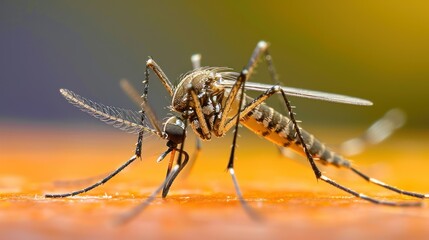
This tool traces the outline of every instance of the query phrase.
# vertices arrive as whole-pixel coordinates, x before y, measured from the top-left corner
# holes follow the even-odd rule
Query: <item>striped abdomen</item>
[[[292,122],[290,119],[264,104],[260,104],[245,117],[241,120],[241,124],[245,126],[257,134],[274,143],[279,146],[292,148],[295,151],[302,155],[305,155],[303,148],[297,136]],[[302,136],[312,156],[320,159],[321,163],[328,164],[339,166],[351,167],[351,163],[339,155],[330,150],[322,143],[312,135],[305,130],[301,129]],[[246,95],[245,103],[248,104],[254,100]]]

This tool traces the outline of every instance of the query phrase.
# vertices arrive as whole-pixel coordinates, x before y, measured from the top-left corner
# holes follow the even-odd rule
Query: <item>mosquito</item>
[[[184,147],[186,136],[186,130],[189,124],[199,140],[206,141],[224,136],[229,130],[233,129],[233,137],[230,155],[227,165],[227,170],[232,179],[237,197],[246,212],[253,217],[258,218],[258,214],[250,207],[243,197],[235,172],[234,166],[239,124],[242,125],[258,135],[282,148],[289,148],[306,157],[316,178],[356,197],[376,204],[401,207],[422,206],[422,201],[389,201],[368,196],[336,182],[321,172],[316,162],[321,164],[339,167],[347,169],[367,181],[397,193],[421,199],[428,198],[429,194],[425,194],[403,190],[387,184],[369,176],[356,169],[350,161],[325,146],[322,142],[300,127],[295,116],[294,107],[290,105],[289,96],[294,96],[339,103],[367,106],[373,105],[371,101],[342,95],[281,86],[268,49],[268,42],[260,41],[254,50],[248,63],[240,73],[234,72],[229,68],[223,67],[200,67],[200,55],[193,55],[192,60],[194,69],[181,77],[177,86],[173,85],[161,68],[150,56],[146,63],[145,76],[143,83],[143,93],[139,98],[139,94],[129,90],[130,95],[141,104],[141,112],[133,111],[120,108],[107,106],[94,102],[65,89],[60,90],[61,94],[71,103],[91,115],[109,124],[126,131],[138,134],[136,146],[134,155],[112,173],[94,184],[79,190],[62,194],[45,194],[46,198],[59,198],[73,196],[89,191],[105,183],[142,155],[142,147],[143,139],[150,135],[155,135],[166,140],[167,150],[158,157],[157,161],[161,161],[170,153],[170,157],[165,180],[151,195],[123,219],[129,219],[148,206],[162,190],[163,199],[167,196],[173,182],[187,164],[190,158]],[[175,115],[168,118],[162,125],[147,101],[149,82],[149,71],[154,72],[172,98],[170,107]],[[264,84],[247,81],[252,75],[258,61],[263,56],[267,64],[269,73],[275,85]],[[287,114],[284,115],[265,104],[265,100],[277,94],[284,103]],[[245,94],[246,90],[262,92],[258,97],[253,98]]]

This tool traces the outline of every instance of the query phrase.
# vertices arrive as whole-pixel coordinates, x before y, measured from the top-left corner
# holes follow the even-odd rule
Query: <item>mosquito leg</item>
[[[138,139],[136,144],[135,153],[131,158],[114,171],[106,177],[94,184],[87,187],[83,189],[63,194],[45,194],[45,197],[50,198],[60,198],[78,195],[79,194],[84,193],[93,189],[107,182],[108,181],[124,169],[138,158],[141,158],[141,151],[143,139],[143,130],[141,130],[138,135]],[[142,114],[141,119],[141,123],[143,126],[144,118],[144,114]]]
[[[264,55],[264,59],[267,65],[267,68],[271,78],[272,82],[276,85],[282,85],[281,81],[279,80],[278,75],[273,62],[271,54],[270,54],[268,49],[270,45],[266,42],[262,40],[263,41],[259,41],[252,54],[246,67],[249,73],[248,74],[247,79],[249,79],[253,72],[254,68],[256,68],[257,63],[261,56],[262,55]],[[282,100],[280,95],[280,100]]]
[[[215,135],[221,136],[226,132],[232,127],[234,123],[233,119],[228,119],[229,112],[231,111],[233,103],[238,100],[236,98],[240,91],[241,90],[240,100],[241,98],[239,112],[240,112],[242,102],[241,102],[244,98],[244,83],[247,78],[248,72],[245,68],[241,73],[237,80],[232,87],[229,94],[228,95],[225,103],[223,107],[223,112],[220,120],[218,126],[217,130],[216,128],[217,134]],[[231,123],[231,124],[227,129],[225,123]]]
[[[265,61],[267,62],[268,70],[270,74],[271,78],[274,82],[276,84],[280,84],[280,81],[278,80],[278,76],[274,67],[271,56],[268,51],[268,47],[269,45],[267,42],[263,41],[259,41],[252,54],[250,58],[246,67],[246,68],[248,72],[247,79],[251,79],[250,78],[262,54],[265,56]]]
[[[148,87],[148,83],[149,75],[148,70],[146,67],[145,74],[145,80],[143,81],[144,89],[143,94],[141,98],[142,99],[141,110],[141,117],[140,121],[141,125],[145,125],[145,103],[147,102]],[[151,106],[146,106],[147,107],[148,115],[149,120],[155,128],[159,135],[162,136],[161,131],[157,123],[156,118],[156,117],[150,107]],[[139,131],[136,147],[135,152],[135,153],[138,158],[141,158],[141,152],[143,140],[143,134],[144,134],[143,130]]]
[[[391,109],[382,117],[372,124],[361,136],[344,141],[340,146],[340,153],[349,156],[355,155],[361,153],[366,148],[371,145],[377,144],[383,141],[391,135],[398,129],[403,126],[406,120],[406,115],[399,109]]]
[[[250,69],[250,74],[252,73],[254,68],[256,67],[258,60],[259,58],[260,60],[261,55],[264,55],[264,59],[267,65],[267,68],[270,75],[271,81],[276,85],[283,85],[280,80],[279,81],[278,75],[273,62],[271,54],[270,54],[268,49],[270,45],[266,42],[262,40],[263,41],[259,41],[252,54],[247,66],[247,69]],[[288,150],[283,147],[276,146],[277,150],[278,148],[279,153],[283,155],[283,156],[290,157]],[[279,102],[283,101],[282,96],[278,95]],[[290,155],[293,156],[291,153]]]
[[[149,58],[146,63],[146,67],[147,67],[153,70],[160,80],[161,82],[169,93],[171,97],[174,93],[174,87],[172,83],[169,80],[163,71],[155,61],[151,58]]]
[[[191,56],[191,60],[193,67],[194,70],[201,67],[201,54],[194,54]]]
[[[126,79],[121,79],[120,82],[120,86],[121,88],[132,101],[134,103],[139,107],[141,107],[142,101],[141,96],[133,85]]]
[[[188,90],[188,94],[193,98],[189,101],[192,101],[194,105],[195,114],[197,115],[199,126],[201,129],[201,133],[200,133],[204,139],[209,139],[211,138],[211,134],[204,115],[202,106],[196,93],[193,87],[191,85]]]
[[[141,104],[142,118],[145,114],[146,115],[149,121],[159,134],[157,135],[163,135],[161,134],[162,132],[161,127],[157,118],[154,112],[151,107],[147,102],[148,89],[149,85],[149,67],[148,64],[145,70],[145,78],[142,83],[143,83],[143,93],[141,97]],[[150,59],[149,58],[148,63]]]
[[[290,104],[289,100],[288,100],[286,95],[283,90],[280,89],[282,88],[277,88],[281,91],[288,113],[289,113],[289,117],[293,124],[293,126],[298,137],[298,138],[302,145],[306,156],[308,160],[317,179],[319,179],[322,175],[321,171],[318,168],[312,156],[309,151],[306,143],[303,139],[301,132],[301,130],[299,127],[295,118],[295,115]]]
[[[149,75],[147,67],[145,73],[145,78],[143,81],[143,85],[144,90],[142,95],[140,95],[136,89],[130,84],[128,80],[124,79],[121,79],[120,84],[120,85],[122,89],[130,98],[134,103],[140,107],[142,112],[148,119],[151,124],[156,130],[157,134],[161,137],[163,137],[160,125],[158,119],[155,114],[152,108],[148,103],[147,101],[148,87],[148,83]]]
[[[248,205],[247,201],[245,200],[243,196],[237,179],[235,173],[234,168],[228,168],[228,172],[232,178],[232,179],[237,196],[238,199],[241,205],[247,214],[253,219],[260,222],[261,218],[260,214],[255,211],[252,207]]]
[[[45,194],[45,197],[48,198],[61,198],[78,195],[79,194],[87,192],[107,182],[108,181],[120,172],[134,161],[136,160],[137,156],[138,155],[133,155],[131,158],[118,168],[106,177],[98,182],[92,185],[80,190],[62,194]]]
[[[331,185],[348,193],[354,196],[359,198],[376,204],[392,206],[405,207],[415,207],[422,206],[422,202],[398,202],[381,200],[370,197],[361,193],[359,193],[351,189],[346,187],[339,184],[327,177],[323,175],[321,175],[319,179],[320,179]]]
[[[250,78],[253,72],[256,67],[257,63],[261,56],[261,55],[265,55],[265,60],[272,80],[276,85],[280,85],[281,83],[278,78],[278,76],[273,63],[271,55],[269,53],[268,48],[269,44],[264,41],[259,41],[252,54],[245,69],[247,70],[246,80]],[[268,90],[267,92],[273,92],[268,94],[266,93],[261,95],[259,99],[254,101],[252,104],[245,106],[244,111],[240,113],[240,118],[246,114],[264,101],[273,94],[276,93],[272,90]],[[235,120],[231,119],[226,125],[224,131],[228,131],[233,125]],[[237,80],[237,85],[241,84]],[[283,100],[280,95],[280,100]]]
[[[383,187],[392,191],[400,194],[418,198],[429,198],[429,194],[424,194],[408,191],[402,190],[393,186],[391,186],[385,183],[373,178],[368,176],[363,173],[352,167],[350,167],[351,172],[352,171],[356,174],[369,182],[370,182],[379,186]]]
[[[246,201],[243,196],[236,177],[234,169],[235,152],[237,141],[239,122],[240,124],[240,119],[236,118],[235,126],[232,145],[230,155],[229,161],[227,166],[228,172],[230,175],[233,181],[234,187],[238,198],[243,208],[249,216],[256,220],[260,220],[260,215],[251,208]],[[244,97],[244,89],[245,85],[244,82],[246,81],[246,77],[248,73],[246,69],[241,72],[241,73],[237,80],[237,82],[241,82],[241,92],[239,106],[239,111],[240,111]]]

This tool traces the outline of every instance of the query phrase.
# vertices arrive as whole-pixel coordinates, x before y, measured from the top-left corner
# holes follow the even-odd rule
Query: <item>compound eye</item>
[[[184,124],[182,120],[174,116],[175,117],[170,117],[166,122],[164,126],[164,131],[167,135],[167,139],[177,145],[183,143],[185,135],[185,133]]]

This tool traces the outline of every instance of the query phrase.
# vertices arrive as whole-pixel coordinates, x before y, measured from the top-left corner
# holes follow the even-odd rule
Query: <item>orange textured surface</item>
[[[113,221],[142,201],[162,182],[168,161],[156,164],[155,160],[162,151],[165,143],[152,138],[144,144],[145,159],[136,162],[108,183],[82,196],[62,199],[46,199],[41,196],[45,193],[60,192],[78,189],[81,185],[69,186],[54,185],[55,180],[80,179],[108,172],[118,166],[132,155],[135,137],[116,131],[108,131],[93,129],[48,127],[28,128],[13,126],[2,126],[1,149],[0,188],[0,238],[5,239],[93,238],[202,239],[294,239],[298,238],[361,239],[375,238],[402,239],[421,239],[429,236],[429,211],[427,205],[420,208],[400,208],[377,206],[355,198],[314,179],[311,169],[306,165],[280,157],[274,147],[258,138],[246,135],[239,139],[240,148],[237,154],[236,172],[244,195],[251,206],[263,216],[262,222],[255,222],[248,217],[237,202],[231,180],[225,169],[229,153],[230,137],[203,145],[203,149],[189,177],[175,182],[167,199],[158,198],[143,212],[126,225],[114,226]],[[428,160],[429,155],[427,133],[407,134],[397,136],[353,159],[360,169],[379,179],[410,190],[425,192],[429,191]],[[323,168],[325,173],[339,182],[367,194],[385,199],[408,201],[410,198],[403,197],[367,183],[349,172],[331,168]],[[186,145],[193,146],[191,139]]]

